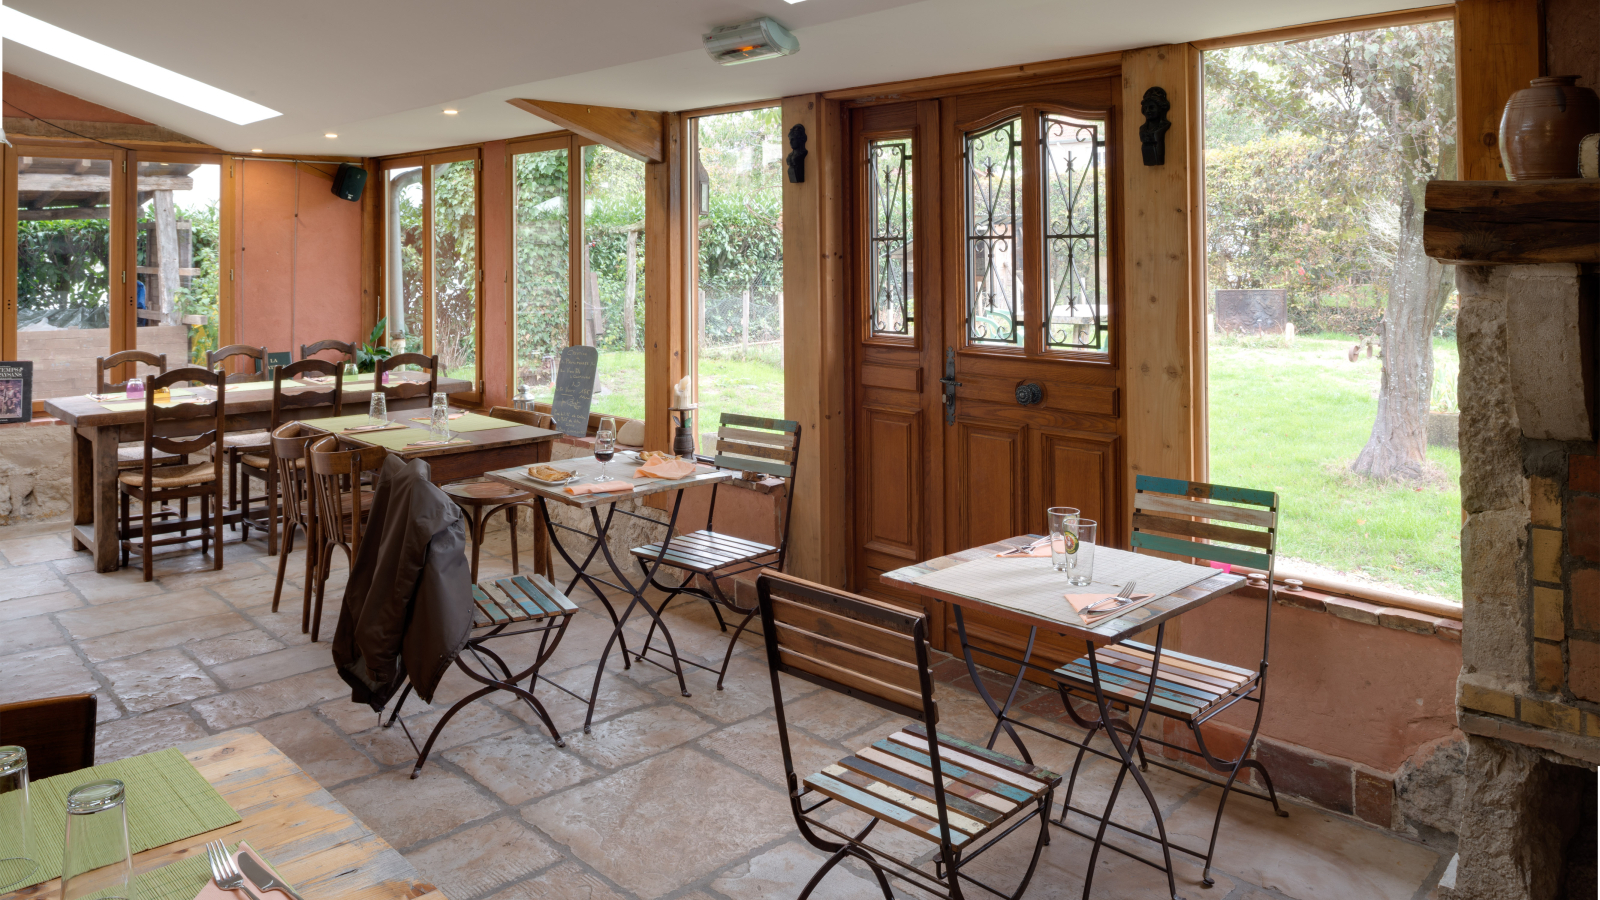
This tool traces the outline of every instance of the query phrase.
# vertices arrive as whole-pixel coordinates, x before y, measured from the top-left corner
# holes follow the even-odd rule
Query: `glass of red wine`
[[[600,478],[605,478],[608,464],[615,455],[616,427],[614,419],[610,417],[606,417],[601,420],[595,438],[595,457],[601,464]]]

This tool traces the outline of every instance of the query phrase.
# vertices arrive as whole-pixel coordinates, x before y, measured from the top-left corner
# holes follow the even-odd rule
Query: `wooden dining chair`
[[[682,661],[718,675],[717,687],[720,691],[739,638],[757,613],[757,609],[738,605],[736,588],[725,591],[722,583],[739,575],[762,569],[782,570],[786,559],[802,427],[797,422],[723,413],[713,461],[717,467],[779,478],[786,483],[782,527],[777,547],[715,531],[714,520],[719,485],[713,483],[706,528],[686,535],[671,537],[662,564],[685,571],[684,581],[674,586],[652,580],[652,585],[665,593],[658,615],[679,595],[686,594],[708,600],[724,633],[729,629],[720,609],[724,606],[742,618],[732,633],[720,668],[714,669],[686,659]],[[631,550],[645,572],[663,552],[660,541]],[[638,656],[662,650],[653,649],[654,622]]]
[[[375,389],[384,392],[389,410],[394,411],[396,401],[419,396],[429,399],[437,392],[438,378],[438,357],[417,353],[403,353],[377,361],[375,375]],[[392,378],[386,383],[383,376],[408,365],[418,366],[428,373],[427,382],[420,382]]]
[[[27,750],[29,780],[34,781],[94,766],[97,697],[90,693],[0,704],[0,745],[22,746]]]
[[[304,359],[274,370],[274,384],[268,431],[269,441],[266,451],[261,453],[243,453],[240,457],[242,480],[240,486],[239,506],[244,539],[248,540],[251,525],[266,531],[268,539],[267,555],[276,555],[278,546],[277,522],[279,501],[278,468],[275,462],[271,435],[283,424],[285,411],[331,405],[333,417],[342,415],[343,369],[334,363],[318,359]],[[252,499],[250,487],[252,479],[263,481],[264,490],[265,520],[259,521],[252,519]],[[303,374],[319,375],[332,379],[330,389],[323,391],[304,389],[296,379]],[[285,383],[296,389],[293,393],[284,393]]]
[[[534,510],[535,555],[534,571],[549,577],[548,549],[545,545],[541,512],[533,494],[523,491],[503,482],[480,478],[445,484],[441,488],[467,515],[469,536],[472,543],[471,572],[474,583],[478,580],[480,548],[487,525],[497,513],[504,511],[510,534],[513,574],[520,572],[517,521],[518,510],[524,508]],[[551,428],[551,417],[544,413],[507,407],[493,407],[489,414],[493,418],[541,428]]]
[[[1150,736],[1140,738],[1194,757],[1227,779],[1223,782],[1141,755],[1141,766],[1156,765],[1222,788],[1203,871],[1203,884],[1213,886],[1210,870],[1222,815],[1230,793],[1236,792],[1271,802],[1278,816],[1285,816],[1265,767],[1250,756],[1263,718],[1275,586],[1273,582],[1279,505],[1276,492],[1137,475],[1131,548],[1259,569],[1268,574],[1261,662],[1252,670],[1162,648],[1153,689],[1150,683],[1155,647],[1131,640],[1095,649],[1093,667],[1087,654],[1054,671],[1064,707],[1086,731],[1073,768],[1074,777],[1091,740],[1098,731],[1112,726],[1131,733],[1133,726],[1121,718],[1105,724],[1097,713],[1081,714],[1073,699],[1096,705],[1095,668],[1107,700],[1140,708],[1151,692],[1150,710],[1188,726],[1196,749]],[[1250,733],[1233,758],[1218,757],[1208,746],[1201,725],[1242,701],[1256,704]],[[1245,767],[1258,771],[1268,793],[1264,794],[1240,787],[1237,778]],[[1070,779],[1062,817],[1070,805],[1074,779]]]
[[[233,344],[206,353],[207,367],[214,370],[222,369],[228,383],[250,383],[264,381],[267,376],[266,362],[267,354],[265,346]],[[269,452],[270,440],[268,430],[250,430],[228,435],[223,448],[226,454],[229,483],[228,509],[238,509],[238,492],[241,475],[240,470],[242,457],[247,454],[262,456]],[[226,374],[228,360],[241,359],[254,361],[248,371]],[[248,525],[241,522],[244,534],[248,535]]]
[[[341,356],[338,365],[356,362],[356,345],[352,343],[329,339],[320,341],[307,345],[300,345],[300,360],[308,360],[320,353],[327,352],[338,352]]]
[[[315,588],[310,628],[312,642],[318,641],[325,588],[335,548],[342,549],[351,564],[359,553],[366,516],[372,505],[374,494],[363,485],[369,475],[374,480],[388,453],[381,445],[342,450],[338,437],[329,435],[309,445],[310,484],[317,524],[314,529],[316,543],[308,546],[308,553],[316,553]]]
[[[808,843],[829,855],[798,896],[807,899],[830,870],[848,856],[870,867],[887,899],[893,900],[889,879],[894,877],[932,894],[957,900],[963,897],[962,881],[1014,900],[1025,892],[1049,837],[1049,814],[1053,793],[1061,778],[1051,771],[935,731],[939,718],[929,660],[927,616],[772,571],[757,578],[758,610],[762,620],[788,798],[797,827]],[[865,702],[915,722],[815,773],[802,776],[795,769],[780,673]],[[963,869],[971,861],[1035,817],[1039,819],[1039,834],[1020,884],[1010,895],[979,881]],[[866,840],[881,822],[930,844],[938,851],[932,873],[919,865],[921,854],[908,861],[892,852],[893,841],[871,845]],[[843,805],[869,817],[865,827],[853,834],[840,828],[834,812]]]
[[[96,393],[103,394],[125,391],[130,382],[143,382],[135,367],[135,377],[120,381],[107,380],[107,372],[127,364],[142,365],[155,369],[155,374],[164,374],[168,368],[166,354],[159,354],[138,350],[126,350],[103,357],[96,357]],[[140,467],[143,457],[143,442],[129,442],[118,444],[118,468]],[[157,459],[187,462],[169,454],[157,454]]]
[[[214,569],[223,569],[223,454],[219,452],[226,435],[225,408],[225,381],[220,373],[187,366],[145,379],[144,456],[139,469],[122,471],[117,478],[121,510],[119,536],[123,566],[127,565],[132,548],[139,547],[145,582],[153,579],[153,547],[188,543],[187,528],[199,526],[203,554],[215,540]],[[198,521],[183,517],[177,522],[162,522],[162,530],[182,532],[174,537],[156,538],[153,531],[157,505],[198,497],[200,515]],[[213,388],[216,397],[208,403],[197,399],[168,406],[157,402],[157,392],[181,382]],[[211,459],[197,464],[158,465],[155,453],[159,451],[181,457],[209,450]],[[174,423],[174,429],[188,430],[209,425],[210,429],[186,438],[161,436],[165,423]],[[141,504],[142,528],[138,540],[133,539],[129,505],[134,499]]]
[[[272,431],[272,463],[275,467],[278,490],[278,508],[281,512],[279,546],[280,550],[272,606],[272,612],[278,612],[288,559],[293,551],[295,537],[300,530],[305,531],[307,548],[302,607],[302,634],[311,631],[312,596],[316,575],[320,544],[308,466],[308,445],[328,434],[303,422],[293,421],[282,424]]]

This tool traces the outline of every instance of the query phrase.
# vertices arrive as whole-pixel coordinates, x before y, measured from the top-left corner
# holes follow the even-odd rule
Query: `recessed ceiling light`
[[[264,151],[260,148],[252,148],[251,152],[254,153],[261,153]]]
[[[442,112],[446,115],[457,115],[459,111],[455,109],[444,109]]]
[[[328,132],[330,133],[325,133],[325,138],[333,139],[338,137],[337,133]]]
[[[243,125],[278,116],[280,112],[55,26],[8,7],[0,7],[0,31],[5,38],[97,73],[234,123]]]

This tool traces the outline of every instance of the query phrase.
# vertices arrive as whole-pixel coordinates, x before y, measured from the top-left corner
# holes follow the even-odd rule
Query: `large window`
[[[582,272],[583,276],[579,331],[582,343],[599,349],[598,381],[591,412],[644,420],[644,340],[645,308],[643,286],[645,254],[645,163],[598,144],[582,147],[584,167],[583,200]]]
[[[874,337],[914,337],[916,316],[914,265],[914,227],[913,140],[909,136],[870,141],[867,150],[867,204],[869,220],[869,333]]]
[[[138,208],[136,240],[137,348],[167,355],[169,367],[185,362],[204,366],[207,352],[218,348],[220,331],[220,278],[227,277],[220,264],[220,223],[221,165],[212,163],[174,162],[141,160],[138,165]]]
[[[784,418],[782,198],[783,156],[781,108],[771,107],[701,117],[693,120],[699,190],[695,191],[698,258],[695,300],[698,353],[696,359],[698,422],[703,451],[711,445],[705,436],[715,434],[723,412],[773,418]]]
[[[478,250],[478,177],[476,152],[433,155],[391,163],[384,171],[386,222],[385,284],[389,339],[394,350],[438,355],[442,374],[479,383],[479,294],[481,267]]]
[[[542,402],[550,402],[561,349],[569,345],[571,326],[571,224],[569,206],[569,179],[570,139],[558,139],[556,146],[511,155],[514,319],[513,352],[513,387]]]
[[[1319,578],[1413,591],[1458,602],[1460,594],[1460,459],[1456,444],[1456,302],[1451,271],[1427,258],[1421,249],[1422,193],[1429,179],[1454,179],[1455,125],[1452,23],[1442,22],[1205,53],[1205,100],[1210,480],[1276,491],[1282,496],[1280,567]]]

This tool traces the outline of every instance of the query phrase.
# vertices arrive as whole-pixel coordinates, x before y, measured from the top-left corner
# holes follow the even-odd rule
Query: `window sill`
[[[1424,611],[1332,593],[1309,586],[1299,591],[1286,590],[1280,583],[1274,595],[1277,603],[1314,612],[1320,612],[1358,623],[1424,635],[1432,635],[1448,642],[1460,643],[1462,626],[1459,607],[1452,609],[1453,615],[1444,612]],[[1238,595],[1264,601],[1267,597],[1267,589],[1247,586],[1238,590]]]
[[[1288,569],[1277,569],[1275,574],[1279,583],[1279,594],[1312,593],[1342,601],[1350,601],[1380,608],[1405,610],[1460,622],[1462,618],[1462,605],[1393,591],[1366,584],[1329,578]],[[1283,579],[1299,579],[1308,590],[1300,592],[1285,591],[1282,585]],[[1233,566],[1233,572],[1263,572],[1242,566]]]

